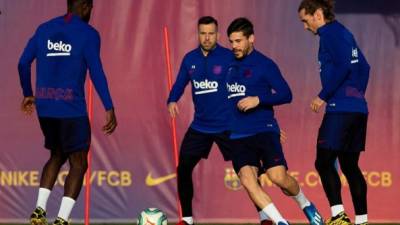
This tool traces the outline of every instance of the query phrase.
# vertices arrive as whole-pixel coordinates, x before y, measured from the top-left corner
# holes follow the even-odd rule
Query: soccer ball
[[[167,225],[167,216],[160,210],[156,208],[148,208],[141,212],[137,220],[137,224],[140,225]]]

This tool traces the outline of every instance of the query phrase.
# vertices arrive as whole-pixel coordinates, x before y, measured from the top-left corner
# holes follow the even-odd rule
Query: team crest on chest
[[[214,65],[213,69],[213,73],[216,75],[220,75],[222,72],[222,66],[220,65]]]
[[[251,75],[253,75],[251,70],[250,69],[246,69],[243,74],[244,74],[244,77],[249,78],[253,76]]]

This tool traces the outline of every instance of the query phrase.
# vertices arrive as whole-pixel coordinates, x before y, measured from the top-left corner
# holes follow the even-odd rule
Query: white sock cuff
[[[44,188],[40,187],[38,193],[38,197],[36,205],[36,207],[40,207],[44,210],[46,211],[47,202],[51,192],[52,191],[46,188]]]
[[[355,218],[355,224],[360,224],[368,222],[368,218],[367,214],[363,214],[365,215],[356,215]]]
[[[294,196],[292,196],[293,198],[298,204],[301,209],[305,209],[304,208],[311,205],[311,203],[306,197],[302,191],[301,187],[298,194]]]
[[[344,206],[341,204],[337,205],[331,206],[331,211],[332,217],[334,217],[341,213],[342,212],[344,212]]]
[[[182,220],[189,224],[193,224],[194,222],[193,217],[183,217]]]
[[[272,202],[262,209],[275,224],[278,224],[280,222],[285,222],[283,223],[287,224],[287,222],[282,216],[278,210]]]
[[[266,220],[270,220],[270,219],[267,214],[263,211],[261,211],[263,210],[259,211],[259,215],[260,221]]]
[[[70,215],[73,207],[74,207],[75,201],[73,198],[68,197],[64,196],[62,199],[58,216],[59,217],[67,221],[68,221]]]

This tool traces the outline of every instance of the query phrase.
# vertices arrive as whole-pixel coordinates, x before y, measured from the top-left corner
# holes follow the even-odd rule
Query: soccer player
[[[193,194],[193,188],[192,173],[194,168],[202,158],[207,158],[212,147],[213,142],[217,144],[225,160],[230,160],[230,140],[227,132],[229,119],[229,113],[225,81],[228,64],[234,59],[231,51],[217,44],[218,38],[218,24],[217,20],[209,16],[203,16],[198,21],[198,32],[199,46],[185,55],[175,82],[168,98],[168,109],[171,116],[175,117],[179,114],[179,109],[177,103],[182,95],[187,84],[191,81],[192,91],[192,97],[195,109],[194,118],[183,139],[180,150],[178,169],[178,193],[181,204],[183,219],[178,225],[193,224],[192,204]],[[265,214],[259,210],[261,224],[266,225],[272,224]]]
[[[42,171],[36,207],[31,216],[30,221],[32,225],[47,224],[46,213],[46,205],[60,169],[68,159],[70,167],[68,175],[65,180],[64,191],[58,215],[53,224],[58,225],[68,225],[68,221],[71,211],[80,192],[87,167],[87,158],[90,142],[91,132],[86,107],[84,85],[87,69],[89,69],[91,79],[101,99],[106,111],[106,123],[102,128],[105,134],[110,134],[115,130],[117,123],[112,101],[110,96],[106,79],[100,58],[100,37],[97,31],[92,27],[88,23],[93,5],[92,0],[67,0],[68,14],[55,18],[39,26],[33,36],[29,41],[20,59],[18,67],[20,79],[24,97],[21,106],[22,111],[30,115],[36,109],[40,124],[45,140],[45,148],[50,149],[50,157]],[[31,84],[31,64],[36,58],[36,90],[34,95]]]
[[[311,102],[311,110],[317,113],[326,102],[326,111],[319,130],[317,145],[317,155],[315,165],[321,179],[325,193],[331,207],[332,218],[328,220],[326,224],[352,224],[345,213],[341,197],[341,182],[335,164],[337,158],[341,169],[348,181],[355,211],[355,224],[367,224],[367,185],[358,164],[360,153],[365,147],[368,110],[365,95],[368,82],[370,67],[350,31],[336,20],[333,10],[333,0],[303,0],[298,9],[300,20],[304,23],[304,28],[321,37],[318,55],[322,88],[318,95]]]
[[[269,216],[275,224],[280,225],[288,224],[274,205],[269,195],[265,193],[257,181],[258,166],[261,161],[268,177],[272,182],[282,189],[285,194],[293,198],[304,212],[311,224],[316,225],[323,224],[323,220],[313,204],[305,197],[296,180],[287,173],[287,166],[281,146],[279,133],[280,129],[274,115],[273,106],[290,103],[292,99],[292,94],[288,85],[282,76],[276,64],[270,59],[254,48],[254,32],[252,23],[247,18],[236,18],[229,26],[227,32],[236,60],[229,66],[227,77],[228,98],[230,99],[230,106],[233,116],[230,127],[233,150],[232,159],[234,168],[239,177],[242,184],[248,193],[251,200]]]

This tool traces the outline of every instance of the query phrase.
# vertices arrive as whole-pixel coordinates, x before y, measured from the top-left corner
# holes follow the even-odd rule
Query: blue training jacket
[[[292,99],[292,93],[287,83],[282,76],[278,66],[270,59],[254,49],[250,54],[239,60],[235,60],[230,66],[228,70],[227,81],[228,97],[233,118],[230,125],[231,138],[238,138],[253,135],[262,132],[271,131],[279,133],[280,131],[278,124],[274,116],[273,106],[290,103]],[[239,111],[237,104],[240,100],[249,96],[258,96],[260,101],[258,106],[245,112]]]
[[[370,67],[364,56],[358,46],[353,36],[343,25],[336,21],[334,21],[324,25],[317,30],[320,37],[320,46],[318,54],[318,58],[320,66],[320,73],[322,88],[318,96],[326,102],[326,112],[355,112],[368,113],[367,103],[365,98],[365,94],[369,78]]]
[[[168,103],[178,101],[184,92],[184,90],[188,83],[191,82],[192,97],[194,106],[194,118],[191,124],[191,128],[203,132],[210,133],[221,132],[228,129],[229,119],[229,112],[227,98],[227,91],[225,85],[226,74],[229,63],[233,60],[233,53],[228,49],[217,45],[213,50],[209,52],[207,56],[204,56],[200,47],[191,51],[184,56],[176,81],[173,86],[168,99]]]
[[[102,66],[100,55],[100,37],[98,33],[95,29],[75,15],[67,14],[67,15],[55,18],[39,26],[33,36],[29,41],[20,59],[18,67],[21,84],[24,97],[33,96],[33,92],[31,82],[31,65],[34,59],[36,59],[36,83],[35,100],[38,116],[43,117],[49,117],[62,118],[87,116],[84,86],[87,70],[89,67],[90,76],[96,90],[99,95],[106,110],[112,109],[113,105],[109,92],[106,78]]]

